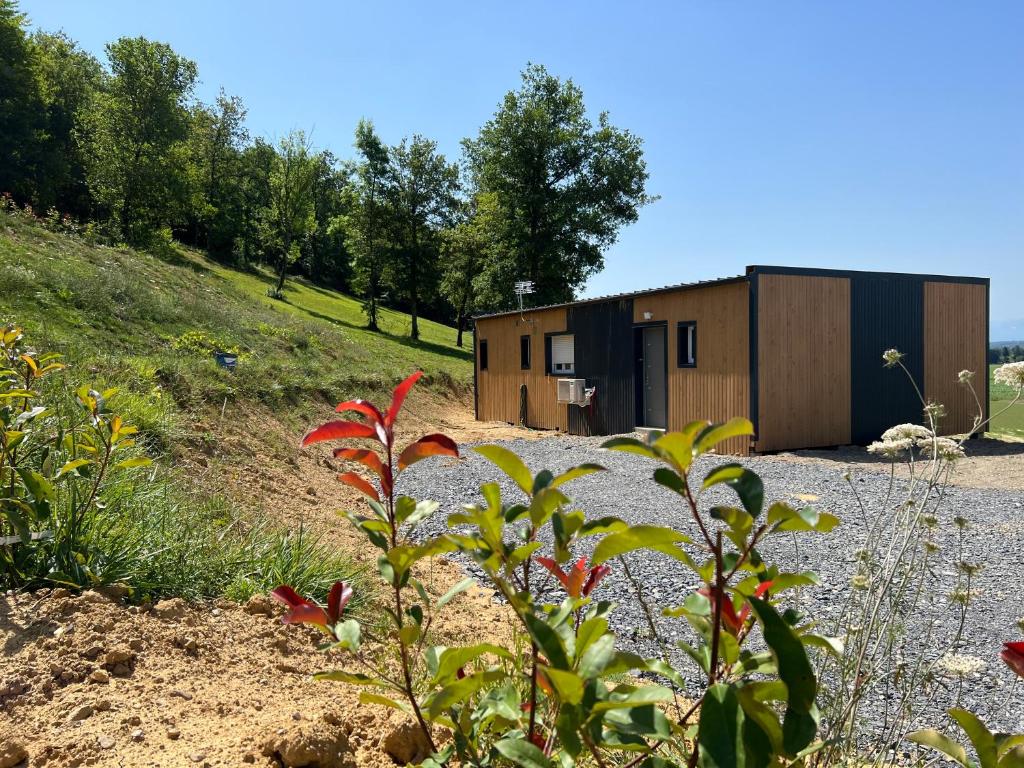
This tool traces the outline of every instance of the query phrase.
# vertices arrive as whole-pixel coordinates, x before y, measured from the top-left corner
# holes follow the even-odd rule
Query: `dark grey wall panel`
[[[852,273],[851,278],[851,438],[855,444],[865,444],[878,439],[885,429],[900,423],[921,423],[923,417],[921,403],[905,373],[898,368],[883,368],[882,354],[887,349],[896,348],[905,354],[904,362],[919,387],[924,385],[923,280],[916,276]]]
[[[568,333],[574,333],[576,377],[586,379],[588,387],[597,387],[596,397],[591,407],[568,406],[568,431],[574,434],[614,434],[633,431],[635,412],[633,334],[633,299],[623,299],[567,307],[566,325]]]

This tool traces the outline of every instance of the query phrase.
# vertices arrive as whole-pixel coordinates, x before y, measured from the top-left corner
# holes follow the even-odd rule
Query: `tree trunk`
[[[284,247],[280,262],[280,266],[276,291],[277,297],[282,297],[283,286],[285,282],[289,256],[290,252],[290,237],[286,236],[284,239]]]
[[[414,294],[411,304],[411,333],[410,335],[413,340],[419,340],[418,318],[417,305],[418,304],[416,296]]]

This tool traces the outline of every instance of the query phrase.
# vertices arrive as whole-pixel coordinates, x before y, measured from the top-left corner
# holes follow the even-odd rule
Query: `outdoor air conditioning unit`
[[[561,378],[557,380],[557,402],[564,403],[582,405],[588,402],[586,395],[586,383],[585,379],[575,379]]]

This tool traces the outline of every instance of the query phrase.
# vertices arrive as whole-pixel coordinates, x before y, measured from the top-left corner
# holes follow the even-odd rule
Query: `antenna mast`
[[[523,299],[524,295],[534,293],[534,283],[531,281],[517,281],[514,285],[514,291],[518,298],[519,308],[522,316],[524,310]]]

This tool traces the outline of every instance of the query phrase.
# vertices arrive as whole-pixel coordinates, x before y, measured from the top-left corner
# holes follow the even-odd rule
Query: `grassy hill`
[[[283,302],[265,296],[273,277],[261,271],[242,272],[208,261],[201,253],[174,246],[159,255],[91,244],[83,238],[54,233],[18,214],[0,214],[0,316],[18,323],[38,348],[63,353],[78,371],[87,371],[103,386],[121,386],[136,419],[152,419],[172,407],[194,410],[246,400],[268,406],[293,419],[306,415],[312,403],[383,391],[417,368],[425,370],[429,387],[465,392],[472,384],[471,351],[454,346],[455,330],[430,321],[420,321],[422,340],[408,339],[409,316],[389,310],[381,312],[382,333],[367,332],[358,300],[328,289],[289,279]],[[235,373],[218,368],[212,353],[215,348],[240,353]],[[147,414],[140,399],[152,401]]]

